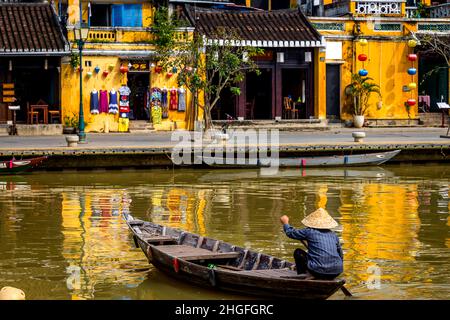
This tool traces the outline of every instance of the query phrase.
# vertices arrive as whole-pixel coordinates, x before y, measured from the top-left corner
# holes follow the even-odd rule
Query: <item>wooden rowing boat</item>
[[[359,154],[325,156],[278,158],[278,167],[296,167],[300,168],[307,167],[328,167],[353,166],[380,165],[390,160],[400,153],[402,150],[393,150],[395,151]],[[227,159],[222,157],[204,157],[203,162],[208,165],[215,167],[247,167],[266,167],[276,165],[276,162],[271,164],[257,158],[243,157],[240,162],[234,158]]]
[[[308,275],[297,275],[294,264],[288,261],[216,240],[180,230],[140,220],[135,220],[130,214],[124,214],[125,219],[132,233],[136,246],[141,248],[150,262],[161,271],[177,279],[203,286],[248,295],[272,298],[310,299],[326,299],[342,288],[346,281],[342,279],[328,280],[317,280]]]
[[[14,159],[6,161],[0,161],[0,175],[7,174],[15,174],[31,170],[31,169],[36,167],[42,163],[43,161],[47,159],[47,158],[48,157],[44,156],[43,157],[39,157],[35,158],[19,160]]]

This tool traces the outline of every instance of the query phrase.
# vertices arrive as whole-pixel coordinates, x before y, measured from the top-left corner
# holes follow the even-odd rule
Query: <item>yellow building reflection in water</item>
[[[363,184],[355,185],[353,189],[341,191],[341,206],[339,210],[342,216],[341,223],[343,227],[342,238],[346,249],[345,260],[345,269],[360,282],[366,282],[371,274],[371,265],[380,267],[382,281],[406,282],[417,274],[418,270],[412,267],[407,268],[403,265],[401,269],[396,267],[397,264],[408,261],[413,261],[420,246],[418,238],[418,233],[420,226],[420,220],[418,214],[418,199],[417,184],[387,184],[377,183],[375,184]]]
[[[72,294],[72,299],[93,299],[102,286],[114,286],[129,285],[134,282],[136,286],[142,281],[138,278],[132,279],[130,271],[133,267],[133,261],[142,261],[141,252],[129,250],[130,243],[126,225],[121,215],[125,211],[129,210],[130,200],[125,191],[117,190],[95,190],[89,190],[66,192],[62,192],[62,232],[64,236],[62,253],[68,264],[68,287]]]

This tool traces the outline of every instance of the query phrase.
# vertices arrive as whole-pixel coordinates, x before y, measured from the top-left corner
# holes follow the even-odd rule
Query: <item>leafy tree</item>
[[[432,74],[438,72],[442,69],[450,69],[450,36],[436,33],[428,33],[426,34],[413,34],[419,41],[418,51],[422,57],[426,57],[438,60],[439,58],[444,61],[444,65],[438,65],[434,68],[425,74],[424,74],[422,79],[421,84],[427,80]]]
[[[158,63],[164,70],[171,69],[178,71],[178,84],[187,88],[192,93],[192,117],[189,122],[189,129],[193,129],[193,122],[198,119],[198,111],[200,107],[204,110],[205,129],[213,128],[211,112],[220,100],[220,96],[224,89],[228,88],[233,94],[240,95],[238,84],[244,80],[246,72],[259,72],[256,64],[252,57],[264,53],[262,49],[240,45],[240,39],[235,31],[221,29],[216,31],[210,38],[219,40],[211,41],[197,33],[187,34],[182,37],[178,36],[181,31],[179,22],[173,20],[168,16],[167,9],[160,7],[155,15],[155,24],[153,28],[156,39],[155,43],[158,59]],[[204,94],[204,105],[200,104],[200,94]]]

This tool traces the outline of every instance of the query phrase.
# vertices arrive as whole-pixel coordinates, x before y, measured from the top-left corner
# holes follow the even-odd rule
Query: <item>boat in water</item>
[[[303,157],[298,157],[278,158],[278,167],[294,167],[298,168],[315,167],[335,167],[380,165],[390,160],[399,154],[402,150],[393,150],[393,151],[370,153],[346,155],[319,156]],[[221,157],[203,157],[203,163],[213,167],[241,168],[256,167],[267,167],[275,165],[269,161],[274,159],[266,159],[267,161],[261,160],[256,157],[252,158],[243,156],[241,159],[231,158],[229,159]]]
[[[204,287],[223,290],[245,295],[251,295],[270,298],[309,299],[326,299],[340,289],[344,290],[345,279],[323,280],[314,279],[310,274],[297,274],[294,263],[262,253],[230,244],[222,241],[161,225],[153,223],[135,219],[129,214],[123,214],[126,222],[132,233],[136,247],[140,247],[147,257],[149,262],[162,272],[174,278]]]
[[[45,156],[41,157],[26,159],[17,160],[15,159],[4,161],[0,161],[0,175],[11,174],[16,174],[21,173],[32,170],[34,168],[40,165],[43,161],[47,159],[47,158],[48,157]]]

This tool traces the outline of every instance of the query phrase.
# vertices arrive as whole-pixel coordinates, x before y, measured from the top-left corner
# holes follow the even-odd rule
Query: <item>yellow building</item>
[[[428,103],[434,106],[438,98],[448,102],[448,71],[445,79],[437,78],[438,85],[421,85],[421,75],[429,69],[420,66],[421,56],[415,62],[407,59],[417,50],[407,44],[417,33],[438,32],[448,35],[450,28],[447,18],[413,18],[417,10],[402,0],[385,3],[374,1],[375,9],[369,9],[371,1],[322,1],[317,8],[308,1],[258,1],[241,0],[232,5],[225,1],[196,1],[195,6],[189,6],[194,1],[169,1],[170,11],[184,15],[192,26],[179,30],[180,40],[195,31],[208,37],[207,28],[223,27],[219,15],[229,15],[235,29],[256,31],[242,34],[248,45],[264,48],[266,54],[256,57],[262,75],[249,74],[240,85],[241,95],[237,97],[225,90],[218,106],[213,113],[213,119],[222,120],[230,115],[236,118],[256,120],[307,119],[352,119],[352,103],[344,89],[351,83],[351,75],[364,69],[380,88],[381,98],[373,94],[365,117],[374,123],[388,124],[398,120],[410,123],[418,122],[419,103],[423,96],[429,96]],[[82,22],[90,26],[88,38],[83,50],[82,82],[84,112],[87,132],[100,132],[119,131],[119,115],[108,112],[91,113],[91,93],[95,90],[109,99],[111,92],[127,85],[131,89],[129,120],[143,120],[157,130],[185,129],[191,112],[189,92],[185,94],[186,109],[168,108],[160,121],[154,121],[148,109],[152,88],[177,90],[177,70],[159,71],[156,62],[151,28],[155,9],[148,0],[113,0],[107,1],[62,0],[54,5],[61,14],[67,12],[67,37],[72,49],[72,56],[61,60],[61,100],[62,120],[78,116],[80,69],[76,64],[78,51],[73,32],[80,23],[80,1]],[[283,32],[261,35],[257,30],[264,30],[266,24],[273,29],[285,25]],[[314,16],[305,19],[302,13],[292,8],[297,7]],[[246,7],[257,7],[267,11],[256,11]],[[361,55],[368,57],[365,61],[358,60]],[[282,12],[277,9],[288,9],[292,10]],[[416,70],[414,74],[409,74],[412,68]],[[295,36],[295,28],[301,31]],[[167,103],[171,105],[170,94]],[[257,22],[266,21],[260,26]]]

